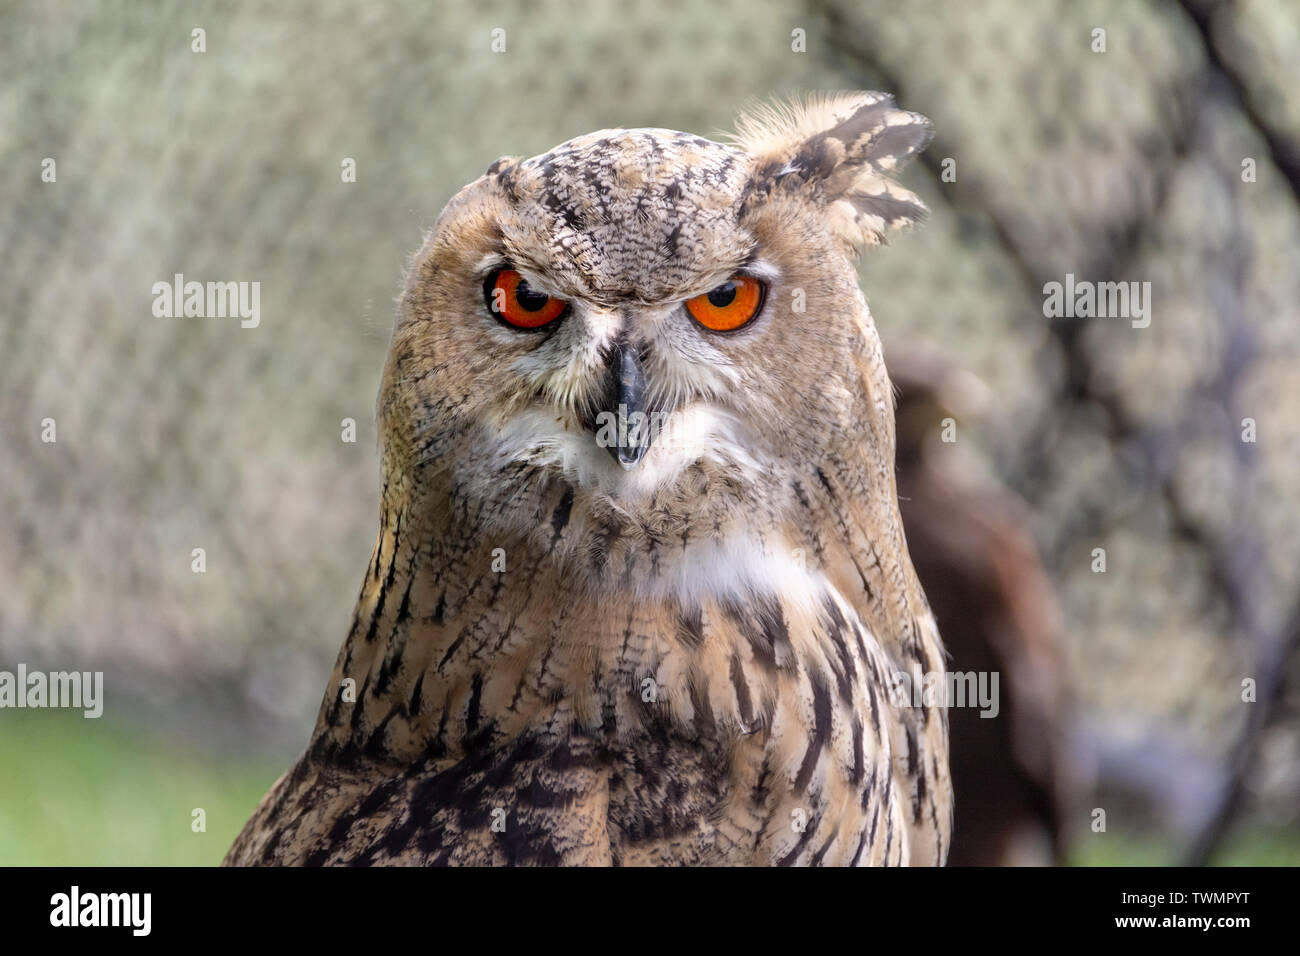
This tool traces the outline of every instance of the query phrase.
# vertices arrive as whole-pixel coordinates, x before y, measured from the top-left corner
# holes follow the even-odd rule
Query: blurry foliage
[[[921,338],[978,373],[994,391],[976,432],[992,471],[1027,498],[1035,513],[1034,530],[1063,603],[1068,676],[1076,709],[1075,755],[1132,824],[1168,823],[1194,831],[1220,806],[1244,736],[1264,712],[1241,702],[1241,678],[1254,677],[1266,699],[1293,655],[1300,584],[1300,373],[1300,126],[1295,123],[1300,36],[1293,3],[1183,3],[1054,2],[953,5],[927,0],[898,7],[874,0],[813,0],[839,62],[858,85],[880,85],[935,121],[937,137],[924,158],[935,216],[917,243],[898,243],[863,266],[887,350],[892,338]],[[1043,285],[1069,273],[1083,280],[1151,282],[1153,318],[1148,329],[1115,319],[1049,320],[1043,316]],[[1297,823],[1300,755],[1293,735],[1255,768],[1250,788],[1287,825]],[[1273,713],[1277,722],[1296,725],[1295,695]],[[1107,573],[1093,573],[1090,558],[1095,547],[1107,550]],[[1258,443],[1241,442],[1242,418],[1256,421]],[[939,179],[945,156],[957,160],[955,183]],[[1255,160],[1256,181],[1243,181],[1242,160]],[[1105,29],[1105,53],[1092,49],[1097,28]]]

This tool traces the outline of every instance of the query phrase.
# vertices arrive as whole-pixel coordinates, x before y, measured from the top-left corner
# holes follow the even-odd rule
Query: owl
[[[952,816],[945,707],[920,687],[944,671],[940,636],[907,552],[895,486],[894,395],[854,265],[855,254],[925,214],[923,203],[888,176],[929,142],[930,123],[881,94],[854,92],[763,108],[742,117],[728,143],[663,129],[609,129],[578,137],[534,158],[502,157],[449,201],[409,266],[377,404],[382,476],[379,530],[357,605],[305,754],[267,793],[225,858],[233,865],[814,865],[943,864]]]

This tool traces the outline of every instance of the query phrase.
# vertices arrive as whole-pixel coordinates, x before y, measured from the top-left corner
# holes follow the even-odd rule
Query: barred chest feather
[[[945,779],[926,740],[944,732],[942,712],[897,702],[890,693],[899,668],[859,613],[795,548],[739,533],[659,551],[655,573],[636,573],[637,587],[599,589],[550,551],[470,544],[453,561],[402,529],[403,512],[388,511],[348,639],[340,653],[309,749],[268,795],[231,851],[228,862],[251,864],[859,864],[940,862],[946,825],[932,796]],[[913,628],[934,632],[927,613]],[[648,561],[644,542],[625,544]],[[557,539],[569,532],[556,521],[550,531]]]

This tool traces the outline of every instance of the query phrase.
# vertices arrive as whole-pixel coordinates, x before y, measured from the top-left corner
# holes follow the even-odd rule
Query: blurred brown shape
[[[1058,603],[1028,529],[1027,506],[1011,491],[990,479],[975,478],[957,457],[958,444],[939,440],[945,418],[964,422],[977,413],[983,387],[975,377],[921,352],[892,350],[887,359],[891,377],[898,391],[898,489],[909,549],[943,636],[951,671],[998,673],[997,716],[981,716],[981,707],[949,707],[951,766],[955,795],[955,823],[949,865],[1046,865],[1060,863],[1063,855],[1062,822],[1064,811],[1062,716],[1065,692]]]

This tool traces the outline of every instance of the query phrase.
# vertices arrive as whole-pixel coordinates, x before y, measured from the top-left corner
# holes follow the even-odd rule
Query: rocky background
[[[926,226],[863,258],[862,279],[890,356],[920,355],[960,375],[956,443],[929,436],[930,455],[1025,505],[1020,520],[1039,552],[1059,608],[1067,838],[1089,854],[1091,810],[1107,807],[1111,829],[1159,834],[1169,859],[1203,859],[1234,826],[1294,834],[1300,826],[1300,709],[1296,699],[1300,521],[1300,10],[1291,0],[896,3],[856,0],[594,3],[32,3],[0,7],[0,666],[106,671],[108,715],[221,760],[287,761],[305,739],[373,543],[378,488],[372,409],[404,262],[451,193],[504,153],[532,155],[581,132],[608,126],[666,126],[709,134],[729,128],[738,106],[812,89],[884,89],[934,121],[938,136],[906,178],[934,210]],[[173,277],[261,282],[261,320],[156,318],[151,286]],[[1044,284],[1076,280],[1150,282],[1152,322],[1044,317]],[[357,420],[357,442],[341,441],[342,419]],[[206,550],[206,573],[192,573],[192,549]],[[42,442],[42,420],[56,421],[57,442]],[[1242,703],[1245,678],[1256,681],[1256,703]],[[344,159],[356,161],[356,182],[341,181]]]

